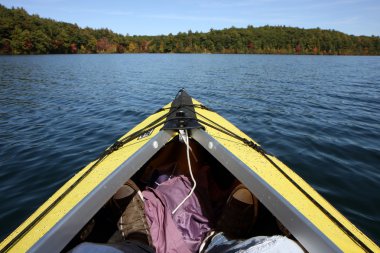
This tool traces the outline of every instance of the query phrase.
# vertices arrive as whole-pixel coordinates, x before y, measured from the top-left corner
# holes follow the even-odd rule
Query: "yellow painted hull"
[[[140,139],[136,138],[122,148],[113,153],[101,162],[72,190],[57,204],[50,210],[32,227],[20,238],[12,244],[9,248],[5,248],[8,244],[30,225],[36,218],[49,208],[52,203],[61,197],[64,192],[66,191],[86,173],[96,161],[89,164],[75,175],[56,192],[24,222],[0,244],[0,252],[25,252],[29,250],[56,224],[61,220],[82,200],[97,186],[125,161],[129,158],[160,131],[158,127],[146,138]],[[164,110],[149,117],[131,130],[120,139],[122,139],[128,136],[132,133],[136,132],[145,127],[165,114]]]
[[[246,168],[246,174],[241,174],[233,168],[229,168],[234,175],[248,175],[241,179],[263,203],[267,203],[274,216],[283,217],[301,216],[305,223],[315,235],[322,234],[326,244],[331,245],[332,251],[353,252],[380,252],[379,247],[366,236],[340,213],[299,176],[275,157],[267,154],[266,157],[256,149],[246,143],[236,139],[236,135],[255,144],[253,140],[228,121],[216,113],[204,107],[197,101],[193,99],[196,117],[205,130],[193,130],[202,134],[207,133],[212,140],[204,143],[205,148],[213,152],[218,152],[217,147],[221,148],[230,155],[232,159],[242,164],[242,168]],[[39,245],[50,231],[59,224],[65,224],[66,216],[75,212],[76,208],[97,188],[127,161],[133,158],[139,150],[148,145],[157,145],[152,141],[162,130],[162,125],[167,119],[171,104],[167,104],[163,109],[152,115],[127,133],[120,140],[127,138],[137,132],[148,130],[144,134],[132,139],[102,159],[91,163],[79,172],[65,184],[54,194],[34,213],[0,244],[0,252],[16,252],[39,251]],[[317,248],[314,244],[318,239],[306,237],[303,229],[299,229],[295,221],[283,218],[282,222],[286,225],[295,237],[312,253]],[[254,192],[256,185],[251,185],[254,177],[269,188],[272,195],[261,194]],[[280,202],[289,207],[292,211],[291,215],[282,213],[287,211],[276,207],[271,201],[270,196],[278,196]],[[171,138],[178,133],[174,131],[169,134]],[[234,133],[235,137],[228,133]],[[105,203],[99,203],[99,207]]]
[[[368,251],[356,243],[345,231],[340,228],[308,198],[287,178],[274,166],[258,152],[245,144],[237,142],[236,139],[215,129],[206,126],[206,131],[222,145],[241,161],[245,164],[292,205],[296,209],[301,213],[327,237],[343,252],[364,252]],[[369,251],[380,252],[379,247],[367,237],[319,194],[299,176],[274,156],[268,155],[273,162],[277,165],[295,182],[309,195],[343,225],[348,230],[363,242],[369,249]],[[215,122],[230,131],[248,140],[254,142],[251,138],[238,129],[238,128],[215,112],[199,109],[195,109],[204,117],[199,117],[211,125]],[[302,237],[302,231],[297,232],[295,229],[292,233],[296,238]],[[194,101],[195,105],[200,102]]]

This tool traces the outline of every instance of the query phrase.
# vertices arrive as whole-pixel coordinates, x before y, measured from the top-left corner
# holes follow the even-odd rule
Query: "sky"
[[[250,25],[257,27],[267,25],[281,25],[304,28],[313,28],[332,29],[354,35],[380,36],[380,0],[236,0],[191,0],[147,0],[143,1],[117,0],[27,0],[0,0],[0,4],[8,7],[23,7],[29,14],[37,14],[42,17],[77,24],[81,27],[102,28],[108,28],[117,33],[133,35],[157,35],[191,31],[207,32],[211,29],[221,29],[233,27],[246,27]]]

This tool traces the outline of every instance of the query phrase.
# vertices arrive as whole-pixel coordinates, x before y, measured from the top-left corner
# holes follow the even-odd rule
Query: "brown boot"
[[[226,205],[218,222],[216,227],[217,231],[225,232],[223,233],[230,238],[237,239],[241,239],[249,237],[250,234],[257,219],[258,213],[258,209],[259,203],[257,199],[242,183],[233,190],[228,199]]]
[[[152,239],[150,233],[150,229],[148,223],[146,219],[144,208],[144,204],[141,192],[136,184],[130,179],[123,187],[128,187],[127,191],[131,193],[132,198],[127,205],[118,222],[118,227],[123,237],[127,240],[132,240],[136,241],[152,246]]]

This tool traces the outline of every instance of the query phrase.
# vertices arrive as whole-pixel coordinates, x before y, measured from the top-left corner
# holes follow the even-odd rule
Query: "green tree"
[[[300,54],[329,54],[380,55],[380,38],[376,36],[354,36],[331,30],[323,30],[319,28],[311,29],[304,29],[282,26],[272,26],[254,27],[250,25],[245,28],[232,27],[221,30],[210,29],[208,33],[195,32],[191,31],[174,34],[155,36],[134,36],[117,34],[106,28],[99,29],[81,28],[77,25],[42,18],[37,15],[29,15],[23,8],[14,8],[8,9],[0,4],[0,54],[34,54],[57,53],[94,53],[98,52],[113,53],[131,52],[136,53],[144,52],[159,53],[259,53]]]

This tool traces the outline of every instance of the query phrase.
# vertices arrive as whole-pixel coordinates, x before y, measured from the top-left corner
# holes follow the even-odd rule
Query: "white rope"
[[[195,179],[193,175],[191,166],[189,150],[190,150],[189,139],[188,135],[187,130],[183,131],[184,130],[180,130],[180,134],[181,134],[183,140],[187,147],[186,151],[187,155],[187,158],[190,175],[193,182],[193,186],[190,192],[183,200],[172,212],[173,215],[185,202],[193,193],[196,187],[196,183]]]

